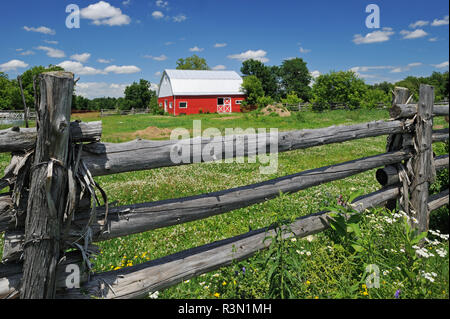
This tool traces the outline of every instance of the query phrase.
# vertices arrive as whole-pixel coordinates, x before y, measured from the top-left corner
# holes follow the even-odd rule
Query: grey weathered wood
[[[388,166],[381,169],[376,170],[376,178],[379,183],[383,186],[387,186],[395,184],[400,182],[397,168],[394,166]],[[434,162],[436,171],[443,169],[448,168],[449,164],[449,154],[440,156],[434,158]]]
[[[432,142],[443,142],[449,140],[449,128],[446,128],[438,130],[433,130],[432,135]]]
[[[36,128],[24,128],[14,127],[9,129],[0,130],[0,152],[14,152],[30,150],[35,147],[37,134]],[[100,140],[102,132],[102,124],[101,120],[96,122],[90,122],[86,123],[82,122],[74,122],[70,123],[70,129],[73,141],[76,142],[97,142]]]
[[[144,297],[150,292],[163,289],[182,281],[230,264],[235,260],[241,260],[249,257],[258,251],[265,248],[270,244],[270,240],[263,242],[267,235],[273,235],[273,230],[269,228],[262,228],[242,235],[187,250],[135,266],[119,270],[97,274],[91,277],[91,280],[79,289],[66,290],[58,293],[57,298],[70,298],[79,299],[95,297],[112,298],[131,298]],[[289,226],[295,234],[285,233],[284,239],[294,235],[301,238],[324,230],[329,227],[329,212],[322,212],[299,218]],[[386,201],[399,195],[399,191],[396,185],[358,198],[352,203],[357,212],[364,212],[366,209],[383,205]],[[19,273],[0,279],[0,298],[15,293],[18,288]]]
[[[6,263],[14,261],[20,260],[23,254],[24,233],[23,229],[18,231],[6,231],[5,233],[3,251],[2,259],[2,263]]]
[[[25,299],[33,299],[54,298],[56,289],[56,267],[59,260],[60,248],[60,237],[63,215],[66,204],[67,190],[67,173],[65,167],[67,167],[69,146],[71,104],[74,84],[73,74],[68,72],[48,72],[41,75],[40,85],[41,95],[41,102],[39,107],[40,121],[34,157],[34,167],[31,172],[31,178],[25,229],[24,258],[23,274],[21,283],[20,298]]]
[[[255,151],[249,147],[249,143],[255,143],[264,137],[265,142],[258,153],[281,152],[298,149],[302,149],[320,145],[343,142],[351,140],[405,132],[410,122],[394,121],[377,121],[347,126],[344,125],[318,129],[309,129],[278,133],[278,148],[270,148],[270,139],[268,134],[254,134],[219,137],[215,140],[210,138],[201,138],[176,141],[172,140],[164,141],[155,141],[137,140],[130,142],[117,144],[111,143],[95,143],[87,145],[83,148],[83,153],[82,157],[91,172],[95,176],[150,169],[184,164],[186,163],[174,163],[171,159],[171,150],[179,143],[190,148],[190,155],[189,163],[193,162],[194,156],[199,158],[199,153],[193,150],[192,144],[198,143],[203,151],[207,145],[217,150],[222,150],[217,158],[233,158],[237,155],[247,156],[256,155]],[[225,153],[225,144],[232,145],[233,152]],[[243,154],[236,154],[237,149],[243,149]],[[203,157],[202,161],[206,161]]]
[[[390,110],[390,114],[391,118],[399,119],[402,118],[410,118],[417,114],[417,104],[407,104],[400,103],[393,105],[393,106]],[[446,105],[434,105],[433,112],[433,116],[448,116],[449,114],[449,106],[448,104]]]
[[[21,94],[22,99],[24,106],[24,117],[26,128],[30,127],[29,126],[28,119],[28,107],[27,107],[25,98],[22,85],[21,77],[20,74],[17,78]]]
[[[103,234],[99,232],[100,226],[94,226],[94,241],[105,240],[118,237],[205,218],[262,202],[279,196],[280,192],[291,193],[317,185],[350,176],[388,164],[392,164],[407,159],[411,156],[408,152],[399,151],[391,153],[383,154],[334,165],[306,171],[292,175],[282,177],[259,183],[217,192],[182,198],[110,208],[108,216],[108,225],[111,232]],[[102,209],[98,209],[99,219],[102,219]],[[77,220],[73,223],[85,223],[85,219]]]
[[[429,197],[428,205],[428,209],[430,212],[439,208],[445,205],[448,205],[449,203],[449,189],[446,189],[446,190],[442,192]]]
[[[389,151],[394,151],[399,150],[403,148],[407,148],[409,144],[412,144],[410,140],[410,135],[408,134],[395,133],[388,136],[387,141],[386,151],[391,152]],[[410,98],[410,93],[407,88],[399,87],[395,87],[393,94],[392,106],[402,103],[407,103]],[[387,202],[386,207],[387,209],[392,210],[396,209],[398,200],[397,198],[391,200]]]
[[[417,109],[417,115],[415,133],[415,143],[416,153],[412,160],[412,182],[410,186],[411,201],[411,205],[418,223],[417,227],[420,232],[427,231],[429,221],[428,198],[429,185],[434,179],[435,175],[434,166],[432,163],[433,159],[432,142],[433,113],[434,93],[434,89],[432,86],[421,84],[419,91],[419,101]]]
[[[93,241],[99,241],[142,232],[201,219],[235,210],[268,200],[279,196],[280,192],[291,193],[317,185],[351,176],[387,164],[392,164],[407,159],[411,156],[408,152],[399,151],[391,153],[383,154],[311,170],[254,184],[221,191],[175,199],[114,207],[110,208],[108,214],[108,227],[110,231],[106,233],[101,233],[102,225],[98,224],[93,224],[94,236]],[[89,217],[89,212],[78,212],[74,221],[74,225],[84,225]],[[99,220],[103,220],[104,208],[100,207],[97,211]],[[11,227],[11,224],[0,224],[0,230]]]

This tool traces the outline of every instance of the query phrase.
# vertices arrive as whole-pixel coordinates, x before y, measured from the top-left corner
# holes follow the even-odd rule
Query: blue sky
[[[0,71],[4,71],[12,78],[34,65],[60,65],[73,72],[80,78],[76,89],[77,93],[91,98],[101,96],[122,96],[125,86],[142,78],[158,84],[162,70],[176,67],[176,60],[196,54],[206,59],[211,68],[239,71],[243,60],[250,58],[258,59],[268,65],[280,65],[284,59],[302,57],[314,76],[334,70],[354,70],[369,83],[385,81],[395,82],[409,75],[428,76],[434,71],[447,71],[449,67],[449,3],[443,0],[413,1],[394,0],[389,1],[359,0],[332,1],[256,0],[87,0],[34,0],[22,1],[1,1],[0,34],[2,38],[2,48],[0,52]],[[66,28],[66,6],[75,3],[80,9],[80,28]],[[366,26],[368,4],[377,4],[380,10],[380,28],[370,28]]]

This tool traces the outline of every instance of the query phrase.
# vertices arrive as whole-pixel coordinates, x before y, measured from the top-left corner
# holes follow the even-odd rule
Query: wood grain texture
[[[0,153],[5,152],[21,152],[30,150],[35,147],[37,135],[36,128],[24,128],[14,127],[0,131]],[[74,142],[97,142],[100,140],[102,132],[102,124],[101,120],[96,122],[90,122],[86,123],[82,122],[74,122],[70,123],[70,130]]]
[[[217,159],[225,159],[234,158],[238,155],[243,156],[256,155],[257,149],[248,145],[257,145],[258,141],[262,144],[258,154],[265,154],[273,152],[281,152],[346,141],[357,139],[405,132],[410,123],[399,121],[377,121],[347,126],[343,125],[317,129],[309,129],[285,132],[279,132],[277,138],[278,148],[270,147],[271,142],[268,134],[257,134],[239,135],[220,137],[216,139],[208,138],[201,138],[176,141],[171,140],[165,141],[157,141],[137,140],[125,143],[95,143],[87,145],[83,148],[82,158],[93,175],[98,176],[125,172],[142,170],[193,163],[195,158],[199,158],[203,161],[212,161],[212,158],[206,159],[200,156],[207,149],[215,149]],[[171,158],[171,152],[176,152],[177,144],[188,148],[190,154],[187,163],[174,163]],[[193,147],[194,143],[198,145],[198,149]],[[227,152],[227,147],[233,151]]]
[[[417,114],[418,113],[417,108],[417,104],[406,104],[398,103],[400,104],[395,104],[390,110],[390,114],[391,118],[397,119],[404,118],[410,118]],[[433,110],[433,116],[448,116],[449,114],[449,105],[434,105]]]
[[[434,89],[432,86],[421,84],[419,91],[419,101],[418,105],[414,140],[415,144],[416,153],[412,159],[412,172],[411,172],[412,179],[409,191],[411,195],[411,205],[416,217],[418,221],[417,227],[420,232],[427,231],[429,221],[428,198],[429,186],[435,177],[435,172],[433,163],[432,137],[433,117]]]
[[[445,205],[449,205],[449,189],[446,189],[446,190],[440,193],[433,195],[429,197],[428,206],[428,208],[430,212],[439,208]]]
[[[68,164],[70,115],[74,83],[73,74],[68,72],[50,72],[41,74],[40,87],[41,95],[39,127],[34,157],[34,167],[31,172],[31,179],[25,228],[24,261],[20,295],[21,299],[51,299],[55,297],[56,287],[56,266],[59,260],[60,248],[60,237],[63,213],[66,205],[67,189],[67,173],[65,168]]]
[[[90,281],[81,287],[82,289],[74,289],[61,291],[57,294],[57,298],[68,298],[81,299],[94,297],[111,298],[133,298],[144,297],[150,292],[162,289],[199,275],[230,264],[234,260],[241,260],[249,257],[258,251],[265,248],[270,244],[270,240],[263,242],[266,236],[273,234],[273,229],[266,227],[234,237],[187,250],[135,266],[126,268],[116,271],[101,273],[92,276]],[[329,227],[328,212],[322,212],[299,218],[294,222],[290,226],[294,233],[293,235],[284,235],[284,239],[290,236],[303,237],[325,230]],[[353,205],[358,212],[364,212],[366,209],[383,205],[386,201],[399,195],[399,190],[397,186],[392,186],[388,188],[354,199]],[[0,279],[0,298],[10,295],[14,295],[18,288],[20,275],[4,268],[4,272],[9,271],[9,276]]]

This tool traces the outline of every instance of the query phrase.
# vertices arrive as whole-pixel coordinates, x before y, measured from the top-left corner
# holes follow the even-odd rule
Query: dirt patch
[[[281,106],[269,105],[264,108],[260,111],[265,115],[270,115],[271,113],[275,113],[279,115],[281,117],[287,117],[291,116],[291,112],[289,111],[285,108]]]
[[[130,140],[137,139],[158,139],[170,137],[172,130],[168,128],[160,128],[153,126],[152,126],[145,129],[127,133],[120,133],[112,134],[112,136],[117,138]]]
[[[213,118],[211,119],[218,120],[226,120],[239,119],[242,117],[240,116],[231,116],[229,117],[221,117]]]

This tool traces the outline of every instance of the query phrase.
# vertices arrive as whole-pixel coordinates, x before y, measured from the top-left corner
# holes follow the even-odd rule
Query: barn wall
[[[158,98],[158,103],[162,103],[164,106],[164,100],[175,102],[174,104],[175,106],[172,110],[168,109],[170,114],[174,114],[175,110],[175,115],[186,114],[199,114],[200,112],[205,113],[217,113],[217,97],[230,97],[232,100],[232,112],[241,112],[240,105],[236,104],[236,100],[243,100],[246,98],[241,95],[231,95],[221,96],[214,95],[216,96],[181,96],[162,98]],[[188,104],[187,109],[179,108],[179,102],[187,102]]]

